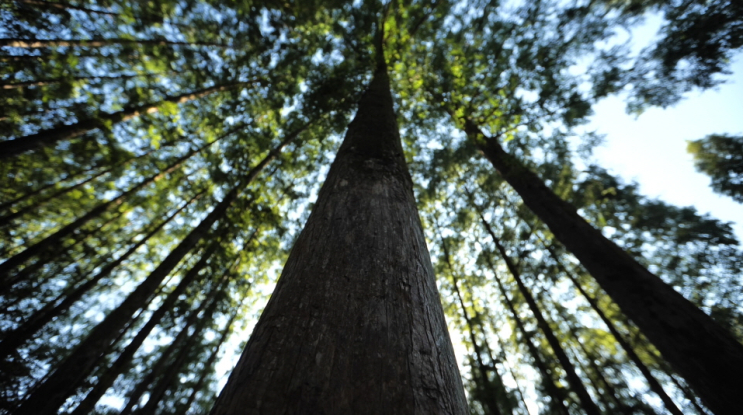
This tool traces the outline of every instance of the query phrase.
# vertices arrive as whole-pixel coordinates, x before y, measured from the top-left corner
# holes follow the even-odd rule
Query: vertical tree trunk
[[[445,321],[398,131],[382,49],[378,46],[378,67],[344,139],[310,216],[291,253],[273,294],[262,314],[238,363],[212,410],[212,415],[233,415],[249,413],[274,414],[459,414],[468,413],[462,385]]]
[[[477,210],[481,220],[486,230],[491,237],[498,251],[506,264],[527,304],[537,320],[538,325],[551,347],[561,365],[565,371],[569,383],[572,389],[579,397],[583,410],[589,415],[600,415],[601,411],[591,397],[577,373],[574,366],[568,357],[539,308],[535,300],[521,278],[520,273],[491,228],[489,223],[485,219],[481,212]]]
[[[151,314],[148,320],[112,364],[111,363],[104,373],[97,377],[95,385],[85,398],[72,413],[72,415],[85,415],[91,412],[98,401],[128,365],[151,332],[165,315],[172,310],[178,299],[197,278],[200,271],[206,266],[208,261],[219,245],[216,241],[202,254],[200,259],[183,277],[175,289],[168,294],[160,307]],[[174,340],[172,344],[176,344],[180,341],[181,333],[185,333],[190,326],[189,322],[183,330]],[[203,307],[200,307],[188,318],[194,320]],[[69,395],[74,393],[75,388],[70,388]],[[209,299],[205,299],[202,304],[209,303]],[[152,368],[153,373],[156,368]]]
[[[466,326],[475,357],[477,369],[473,375],[480,378],[478,382],[483,389],[482,403],[485,405],[486,414],[497,415],[501,414],[498,398],[499,394],[493,389],[486,366],[482,358],[482,351],[474,330],[474,323],[470,317],[466,309],[465,303],[458,286],[458,279],[453,266],[447,245],[438,228],[438,223],[436,226],[438,231],[445,262],[452,278],[452,284],[465,321]],[[495,370],[495,361],[490,361],[493,365],[493,370]],[[505,390],[501,395],[506,396]],[[497,371],[495,376],[500,377]]]
[[[194,246],[210,234],[211,227],[224,216],[228,208],[235,200],[242,189],[254,179],[263,168],[280,153],[281,149],[298,136],[308,126],[306,125],[288,134],[286,139],[268,153],[246,176],[242,182],[229,191],[222,200],[181,242],[120,305],[90,332],[88,336],[38,387],[33,390],[20,406],[10,413],[14,415],[56,415],[58,409],[68,397],[61,392],[69,384],[79,385],[85,378],[97,356],[107,349],[113,339],[120,335],[134,314],[148,303],[162,282]]]
[[[214,346],[212,352],[199,373],[197,382],[193,387],[188,399],[179,411],[175,411],[179,415],[185,415],[191,407],[196,398],[197,393],[201,392],[209,372],[213,370],[213,366],[218,356],[219,351],[229,335],[232,331],[233,325],[239,314],[240,306],[238,306],[223,329],[217,342]]]
[[[689,384],[716,415],[737,415],[743,405],[743,376],[743,345],[710,317],[641,265],[637,261],[594,228],[579,215],[574,207],[554,194],[541,179],[518,160],[506,152],[494,138],[486,137],[482,131],[470,121],[466,121],[465,131],[507,182],[517,191],[527,206],[544,222],[559,241],[576,256],[604,290],[622,310],[642,331],[674,368]]]
[[[595,299],[587,293],[575,276],[563,265],[553,248],[545,244],[545,248],[556,263],[559,270],[563,272],[588,302],[591,307],[607,327],[609,331],[623,350],[645,378],[650,389],[659,396],[667,410],[674,415],[684,415],[675,403],[652,373],[648,367],[640,358],[635,351],[624,338],[613,323],[601,309]]]
[[[565,396],[565,391],[557,387],[551,374],[547,366],[541,357],[533,341],[531,335],[527,330],[516,309],[514,304],[508,296],[504,286],[497,274],[494,265],[488,255],[484,257],[494,276],[495,281],[507,307],[513,318],[518,329],[521,333],[525,343],[542,377],[545,389],[550,396],[553,406],[561,415],[569,415],[570,413],[564,402]]]

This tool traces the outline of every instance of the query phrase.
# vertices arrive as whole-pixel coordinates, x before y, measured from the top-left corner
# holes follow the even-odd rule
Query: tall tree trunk
[[[124,80],[142,77],[142,78],[160,75],[160,73],[150,73],[148,74],[122,75],[110,76],[79,76],[68,78],[49,79],[4,83],[0,84],[0,89],[15,89],[39,86],[46,86],[53,85],[65,82],[76,81],[107,80]]]
[[[261,316],[236,367],[212,410],[212,415],[310,413],[343,414],[467,414],[468,410],[415,201],[398,131],[382,49],[377,46],[378,66],[322,187],[309,219],[294,246],[273,294]]]
[[[154,175],[149,177],[125,192],[114,198],[97,206],[87,213],[54,233],[10,258],[0,265],[0,278],[5,276],[14,269],[22,264],[29,259],[42,253],[47,249],[55,244],[59,243],[62,239],[71,234],[90,221],[96,218],[110,209],[121,204],[130,196],[134,194],[148,185],[154,183],[177,169],[186,161],[216,142],[230,135],[237,130],[233,129],[212,141],[192,150],[172,163],[166,168]],[[7,286],[7,283],[2,284]]]
[[[212,320],[212,316],[219,302],[215,299],[209,309],[205,312],[203,317],[199,320],[193,332],[188,337],[186,342],[178,349],[176,354],[173,349],[168,356],[162,356],[169,361],[173,353],[175,357],[171,363],[162,373],[162,377],[158,380],[149,394],[146,404],[135,412],[138,415],[154,414],[167,391],[171,386],[175,377],[181,372],[182,368],[194,346],[201,339],[202,333],[207,323]],[[127,415],[130,413],[126,409],[119,415]]]
[[[528,350],[537,368],[542,376],[544,386],[550,396],[553,406],[561,415],[569,415],[570,413],[564,402],[566,392],[562,389],[558,388],[546,364],[540,355],[532,339],[532,335],[527,330],[517,311],[515,306],[509,297],[506,290],[497,273],[494,265],[489,256],[485,255],[484,259],[493,273],[496,284],[507,307],[513,318],[517,328],[521,333]]]
[[[466,120],[465,131],[501,175],[519,194],[525,203],[549,228],[554,235],[576,257],[620,308],[641,330],[716,415],[737,415],[743,405],[743,376],[743,346],[727,331],[658,277],[650,272],[581,217],[573,206],[561,199],[550,190],[539,177],[511,155],[505,152],[496,139],[486,136],[472,121]]]
[[[154,113],[158,111],[160,106],[166,103],[180,104],[206,96],[210,94],[235,88],[252,82],[239,83],[215,86],[197,91],[174,96],[169,96],[156,103],[150,104],[129,106],[117,112],[108,114],[102,114],[95,118],[85,118],[76,122],[76,123],[43,130],[34,134],[0,142],[0,159],[14,157],[24,152],[45,146],[52,145],[60,141],[67,140],[80,136],[90,131],[100,128],[108,123],[112,125],[132,119],[144,114]]]
[[[500,415],[501,411],[498,402],[498,398],[499,394],[493,389],[486,366],[482,358],[482,351],[474,331],[474,323],[470,317],[466,309],[465,303],[458,286],[458,277],[455,272],[446,242],[441,234],[438,224],[435,224],[439,237],[446,264],[452,278],[452,285],[463,315],[475,357],[477,368],[475,376],[480,378],[478,383],[482,386],[484,394],[482,397],[485,405],[486,414],[491,414]],[[495,369],[495,362],[491,361],[494,371]],[[496,377],[500,376],[496,371]],[[505,390],[502,396],[506,396]]]
[[[490,225],[478,209],[478,213],[483,225],[495,244],[496,248],[506,264],[528,306],[537,320],[538,325],[551,347],[561,365],[565,371],[569,383],[572,389],[579,397],[583,410],[589,415],[600,415],[601,411],[595,403],[583,384],[574,367],[542,313],[535,300],[521,278],[520,273],[493,231]]]
[[[179,415],[185,415],[191,407],[196,398],[197,393],[201,392],[203,386],[210,371],[212,371],[214,363],[218,357],[219,351],[232,331],[233,325],[239,314],[240,307],[237,307],[227,323],[223,329],[217,342],[214,346],[212,352],[209,357],[204,363],[204,365],[197,378],[197,382],[193,387],[188,399],[183,406],[181,410],[176,412]]]
[[[107,367],[104,373],[97,377],[94,387],[70,415],[86,415],[93,412],[95,405],[130,363],[135,355],[151,332],[165,315],[172,310],[178,299],[194,281],[218,246],[218,243],[212,243],[199,260],[186,274],[175,289],[169,294],[158,309],[152,313],[148,320],[112,364]],[[220,290],[217,288],[209,297],[205,298],[197,308],[191,312],[184,326],[165,351],[162,358],[167,359],[172,352],[187,338],[188,330],[196,322],[199,315],[207,305],[211,308],[217,304],[214,294]],[[149,367],[147,377],[155,376],[163,366],[157,364],[153,367]],[[223,281],[219,281],[220,288]]]
[[[608,329],[617,342],[641,373],[646,380],[649,387],[661,400],[668,411],[674,415],[684,415],[675,403],[652,373],[647,365],[644,363],[618,330],[615,325],[606,315],[592,296],[588,294],[572,272],[567,269],[557,255],[553,248],[544,244],[546,249],[557,265],[558,269],[568,278],[586,300]]]
[[[181,242],[119,306],[91,331],[87,338],[36,388],[31,392],[27,398],[12,414],[17,415],[55,415],[68,396],[59,392],[68,384],[80,385],[90,371],[94,361],[109,345],[113,339],[120,335],[127,323],[138,310],[147,305],[162,282],[194,246],[210,234],[211,226],[224,217],[228,208],[237,198],[241,190],[251,182],[265,166],[279,154],[282,148],[298,136],[308,126],[306,125],[288,134],[286,139],[268,153],[246,176],[241,182],[227,193],[222,200]]]
[[[204,193],[200,193],[181,207],[150,231],[118,258],[109,264],[104,266],[100,271],[84,283],[47,304],[27,319],[18,327],[6,335],[0,343],[0,357],[5,356],[26,342],[40,329],[48,323],[65,312],[75,303],[107,276],[152,237],[181,212],[193,201]]]

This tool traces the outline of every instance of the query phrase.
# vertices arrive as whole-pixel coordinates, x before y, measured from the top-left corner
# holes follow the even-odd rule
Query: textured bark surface
[[[462,385],[449,336],[400,141],[386,71],[378,71],[359,105],[358,111],[324,183],[310,218],[294,246],[277,285],[237,365],[212,411],[212,415],[263,414],[468,414]]]
[[[739,415],[743,402],[743,346],[729,333],[703,312],[594,228],[579,215],[574,207],[553,193],[540,178],[503,149],[494,139],[485,137],[477,127],[469,123],[466,129],[469,136],[473,138],[485,155],[508,183],[519,193],[525,203],[550,229],[555,236],[581,263],[622,310],[642,331],[678,373],[682,375],[709,408],[717,415]]]

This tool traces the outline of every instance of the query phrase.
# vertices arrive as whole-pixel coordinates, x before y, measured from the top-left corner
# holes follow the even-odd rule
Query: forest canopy
[[[445,363],[451,336],[467,403],[457,397],[458,379],[419,387],[452,407],[439,413],[506,414],[733,414],[743,382],[724,377],[743,370],[743,252],[729,222],[644,196],[637,187],[590,161],[601,135],[584,131],[595,103],[611,94],[626,97],[628,113],[673,105],[693,91],[724,83],[733,53],[743,46],[743,7],[739,1],[683,1],[311,0],[243,0],[83,1],[12,0],[0,6],[0,414],[188,414],[225,413],[236,387],[229,384],[217,401],[231,371],[238,377],[259,341],[274,342],[250,336],[267,303],[275,307],[264,314],[265,327],[283,318],[282,299],[325,291],[354,317],[354,308],[394,292],[430,311],[435,332],[440,307],[447,320],[440,338],[399,358],[409,363],[440,352]],[[742,139],[721,133],[689,144],[699,170],[713,176],[713,188],[741,203]],[[316,266],[297,257],[325,245],[331,269],[358,266],[359,278],[375,287],[377,274],[411,260],[410,271],[380,296],[322,272],[294,296],[273,294],[299,279],[291,271]],[[658,39],[637,54],[626,37],[651,14],[664,16]],[[307,312],[338,340],[368,323],[327,317],[322,304]],[[392,311],[382,324],[416,334],[424,324],[418,317],[395,319]],[[358,339],[349,368],[376,342]],[[344,168],[360,178],[358,189],[334,174]],[[285,413],[323,413],[315,401]],[[387,242],[391,253],[379,269],[376,247]],[[358,370],[376,387],[385,375]],[[307,353],[308,360],[323,368],[323,353]],[[390,195],[391,216],[385,216],[381,195]],[[329,389],[341,377],[317,383]],[[331,263],[337,256],[358,264]],[[278,374],[292,380],[308,374]],[[351,406],[361,403],[330,397]]]

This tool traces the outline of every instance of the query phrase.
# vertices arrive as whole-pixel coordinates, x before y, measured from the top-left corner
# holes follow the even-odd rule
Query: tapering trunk
[[[201,240],[210,235],[212,226],[224,217],[227,210],[239,195],[241,190],[251,182],[265,166],[279,154],[282,148],[298,136],[306,127],[306,125],[289,134],[287,138],[265,156],[246,176],[242,182],[226,193],[223,199],[181,242],[120,305],[92,330],[88,336],[61,365],[56,368],[11,414],[16,415],[56,415],[58,409],[68,397],[58,391],[70,384],[79,385],[91,370],[92,362],[108,347],[112,340],[121,334],[127,323],[138,310],[147,305],[163,281],[178,264]]]
[[[189,93],[167,97],[157,103],[124,107],[121,111],[108,114],[102,114],[95,118],[82,119],[73,124],[66,125],[44,130],[34,134],[0,142],[0,159],[13,157],[25,152],[45,146],[52,145],[60,141],[72,139],[99,128],[108,123],[112,125],[123,122],[147,113],[154,113],[158,111],[160,106],[166,103],[180,104],[206,96],[213,93],[220,92],[238,87],[248,83],[235,83],[237,84],[220,85]]]
[[[478,210],[482,222],[486,230],[491,237],[500,255],[506,264],[507,268],[511,274],[527,304],[537,321],[538,326],[547,340],[566,374],[567,379],[572,389],[579,397],[583,410],[589,415],[600,415],[601,411],[595,403],[583,384],[574,367],[542,313],[535,300],[521,278],[520,273],[495,234],[489,224]]]
[[[443,312],[399,137],[386,70],[381,63],[362,99],[308,220],[293,248],[273,294],[262,314],[238,363],[212,410],[212,415],[310,413],[339,414],[464,414],[468,411]]]
[[[96,404],[105,393],[113,384],[116,379],[128,366],[137,352],[151,332],[165,315],[172,310],[178,299],[196,279],[200,271],[206,266],[208,261],[219,245],[215,241],[203,254],[199,261],[187,272],[174,290],[169,293],[159,308],[152,313],[147,321],[112,364],[107,367],[104,373],[97,377],[94,387],[70,415],[86,415],[92,412]],[[172,349],[180,345],[186,337],[188,331],[207,304],[215,304],[214,298],[210,297],[203,300],[199,307],[190,314],[185,325],[163,354],[163,356],[168,356]],[[148,368],[148,376],[156,375],[162,367],[157,366]]]
[[[559,269],[567,276],[603,322],[617,342],[645,378],[650,389],[659,396],[667,410],[674,415],[684,415],[675,403],[652,373],[646,364],[644,363],[618,330],[615,325],[606,315],[592,296],[588,294],[574,275],[562,263],[552,247],[546,246],[549,254],[555,261]]]
[[[0,357],[5,356],[29,340],[39,330],[48,323],[62,314],[107,276],[152,237],[156,234],[168,223],[187,207],[190,203],[201,195],[201,193],[189,201],[150,231],[118,258],[109,264],[105,265],[100,271],[81,285],[46,305],[27,319],[18,327],[6,335],[0,343]]]
[[[485,259],[489,267],[493,273],[496,284],[507,307],[513,318],[518,330],[521,332],[522,338],[534,362],[542,377],[544,387],[549,395],[554,408],[562,415],[571,415],[565,404],[565,391],[557,387],[551,374],[546,364],[541,357],[532,339],[531,333],[526,330],[525,326],[499,277],[495,270],[495,266],[487,255]]]
[[[597,356],[592,351],[588,350],[575,327],[575,319],[569,319],[562,305],[556,303],[552,301],[551,304],[552,309],[557,311],[559,318],[567,324],[568,332],[586,359],[585,360],[593,373],[591,377],[583,365],[583,370],[591,382],[597,394],[601,394],[601,389],[605,390],[604,396],[613,403],[614,407],[610,412],[631,415],[635,413],[624,401],[622,397],[618,394],[615,388],[604,375],[602,369],[596,364]],[[545,304],[544,296],[536,295]]]
[[[681,376],[682,375],[710,409],[717,415],[737,415],[743,405],[743,376],[743,346],[727,331],[658,277],[647,270],[628,254],[594,228],[579,215],[574,207],[554,194],[537,175],[504,150],[496,140],[485,136],[476,125],[468,121],[466,131],[501,175],[519,194],[525,203],[549,228],[554,235],[576,257],[620,308],[642,331]]]
[[[216,142],[232,134],[235,130],[233,129],[212,141],[197,148],[192,150],[172,163],[167,167],[154,175],[149,177],[125,192],[114,198],[97,206],[87,213],[54,233],[10,258],[0,265],[0,278],[4,277],[14,269],[22,264],[29,259],[42,253],[47,249],[55,244],[59,243],[62,239],[76,231],[84,225],[112,208],[120,205],[129,197],[145,187],[157,181],[181,167],[184,162]]]

